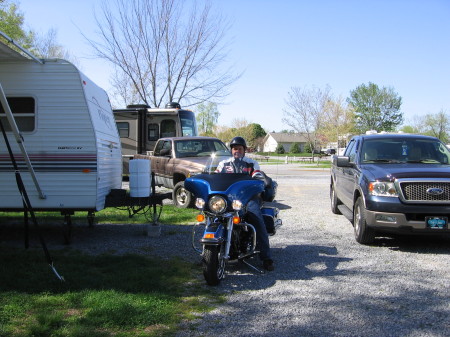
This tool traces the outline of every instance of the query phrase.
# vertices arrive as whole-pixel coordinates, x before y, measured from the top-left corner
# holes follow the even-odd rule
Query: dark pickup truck
[[[331,209],[334,214],[343,214],[352,221],[356,241],[362,244],[371,244],[377,235],[388,233],[433,234],[448,235],[450,232],[448,222],[450,215],[450,153],[446,146],[437,138],[422,135],[381,133],[360,135],[352,138],[342,156],[334,156],[332,160],[330,189]]]
[[[189,177],[201,173],[207,163],[210,159],[213,153],[216,158],[219,157],[227,158],[231,156],[231,152],[221,140],[213,137],[204,137],[196,136],[194,137],[174,137],[160,138],[157,142],[154,149],[153,154],[149,157],[151,161],[151,168],[155,175],[155,182],[157,186],[162,186],[173,190],[173,202],[177,207],[184,208],[191,206],[194,201],[190,192],[184,188],[184,180]]]

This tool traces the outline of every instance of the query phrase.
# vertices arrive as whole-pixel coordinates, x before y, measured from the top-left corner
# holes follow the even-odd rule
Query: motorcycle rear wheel
[[[214,286],[219,284],[222,279],[224,278],[226,261],[223,257],[223,253],[224,245],[220,245],[216,246],[205,246],[204,249],[202,261],[204,277],[208,285]]]

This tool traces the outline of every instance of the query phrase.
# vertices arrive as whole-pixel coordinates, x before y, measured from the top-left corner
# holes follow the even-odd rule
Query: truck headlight
[[[226,210],[227,205],[225,200],[223,197],[216,195],[210,198],[208,205],[209,205],[209,209],[216,214],[221,213]]]
[[[398,197],[398,195],[397,191],[393,182],[373,182],[369,183],[369,194],[375,196],[377,196]]]

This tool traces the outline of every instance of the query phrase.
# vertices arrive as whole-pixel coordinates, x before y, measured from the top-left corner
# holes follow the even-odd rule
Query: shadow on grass
[[[161,260],[132,254],[120,256],[115,256],[107,254],[95,256],[81,254],[74,252],[54,251],[50,252],[54,259],[60,261],[58,265],[58,271],[60,275],[66,276],[66,282],[60,282],[55,276],[51,268],[45,261],[43,252],[39,249],[33,249],[25,250],[20,248],[0,247],[0,258],[2,262],[0,266],[0,291],[18,291],[28,293],[38,293],[47,292],[56,293],[70,291],[114,289],[119,291],[135,293],[140,292],[148,292],[175,293],[184,291],[184,283],[192,279],[192,265],[180,259],[175,258],[161,263]]]

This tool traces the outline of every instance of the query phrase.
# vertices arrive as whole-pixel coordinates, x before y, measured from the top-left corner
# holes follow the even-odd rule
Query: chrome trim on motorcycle
[[[198,223],[194,224],[192,231],[192,245],[193,249],[199,253],[202,253],[203,251],[203,249],[197,248],[196,244],[198,241],[196,239],[196,227],[199,226],[206,226],[206,223],[202,222],[203,223]]]
[[[227,219],[226,229],[227,231],[227,236],[225,248],[225,252],[224,259],[229,260],[230,256],[229,255],[231,245],[231,241],[233,228],[233,218],[231,217]]]

